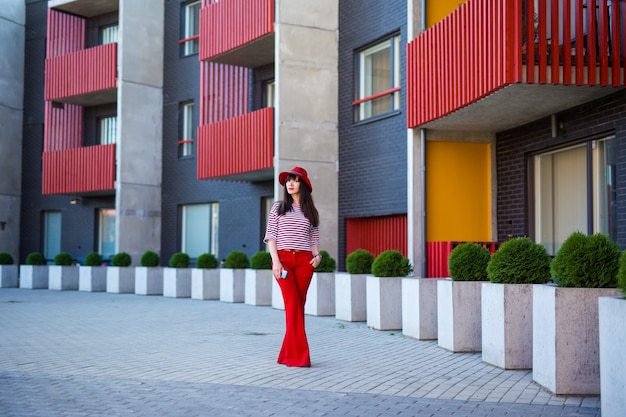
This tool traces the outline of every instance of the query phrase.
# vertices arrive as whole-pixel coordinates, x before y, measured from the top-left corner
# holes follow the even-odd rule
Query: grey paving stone
[[[306,317],[313,364],[312,368],[286,368],[275,362],[284,329],[284,311],[244,304],[119,294],[15,289],[0,289],[0,415],[5,416],[332,416],[531,416],[552,417],[579,416],[600,417],[599,398],[559,397],[551,395],[533,382],[531,371],[505,371],[483,363],[480,354],[454,354],[438,348],[436,342],[415,340],[403,337],[400,332],[384,332],[368,329],[364,323],[340,323],[332,317]]]

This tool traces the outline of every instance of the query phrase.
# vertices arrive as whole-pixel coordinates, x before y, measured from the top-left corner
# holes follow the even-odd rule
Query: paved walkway
[[[289,416],[448,416],[463,417],[600,416],[600,398],[555,397],[532,382],[531,371],[507,371],[482,363],[480,354],[454,354],[438,347],[436,342],[407,339],[400,332],[372,331],[363,323],[341,322],[332,317],[306,317],[313,366],[309,368],[287,368],[275,362],[284,330],[284,312],[267,307],[166,297],[0,288],[0,416]]]

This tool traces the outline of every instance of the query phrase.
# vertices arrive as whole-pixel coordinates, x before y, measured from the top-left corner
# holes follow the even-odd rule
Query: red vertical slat
[[[605,86],[608,84],[608,49],[609,51],[608,40],[609,30],[608,7],[607,0],[599,0],[598,8],[599,12],[599,19],[598,23],[599,33],[599,74],[599,86]]]
[[[620,7],[621,2],[611,1],[611,14],[610,12],[611,20],[611,61],[611,84],[614,88],[620,85],[620,28]]]
[[[576,85],[582,85],[584,82],[584,59],[586,50],[584,32],[584,0],[578,0],[576,4],[576,42],[575,40],[576,48]]]
[[[596,57],[597,47],[596,49],[597,36],[596,5],[596,0],[587,0],[586,14],[587,14],[587,72],[588,75],[587,84],[591,86],[596,84]]]
[[[550,35],[551,39],[550,48],[551,78],[551,82],[554,86],[560,83],[560,53],[559,37],[560,39],[559,23],[559,19],[561,15],[559,8],[559,0],[551,0],[551,8],[550,12],[551,20],[551,31]]]

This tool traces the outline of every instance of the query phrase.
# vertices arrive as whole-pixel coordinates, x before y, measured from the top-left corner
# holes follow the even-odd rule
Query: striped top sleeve
[[[319,227],[313,227],[302,211],[300,205],[292,204],[292,211],[286,213],[282,216],[277,215],[280,202],[275,202],[272,207],[269,216],[264,242],[271,240],[276,240],[277,250],[288,249],[311,251],[313,245],[319,246]]]

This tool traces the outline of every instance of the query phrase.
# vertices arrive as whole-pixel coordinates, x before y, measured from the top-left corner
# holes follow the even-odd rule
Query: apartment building
[[[417,276],[447,275],[447,254],[458,241],[478,241],[494,247],[511,236],[528,235],[554,252],[571,231],[603,232],[625,247],[623,183],[626,171],[621,156],[624,139],[624,12],[621,2],[602,0],[475,0],[459,1],[288,0],[166,0],[35,0],[15,1],[17,13],[3,11],[15,34],[3,32],[0,36],[19,41],[12,54],[25,57],[23,73],[18,66],[0,66],[0,74],[23,84],[23,121],[12,120],[15,133],[2,143],[2,157],[15,165],[21,152],[21,168],[0,164],[0,213],[10,213],[0,234],[0,250],[11,252],[22,261],[30,251],[41,251],[49,260],[62,249],[80,258],[94,249],[106,256],[125,250],[137,261],[145,250],[159,251],[164,262],[177,250],[195,256],[208,251],[222,258],[235,249],[251,254],[263,249],[264,219],[273,200],[282,198],[277,173],[299,164],[307,169],[315,187],[313,195],[321,215],[322,245],[344,269],[345,256],[359,247],[376,253],[395,248],[411,258]],[[21,113],[21,104],[0,97],[2,114]],[[25,47],[18,47],[22,29]]]

